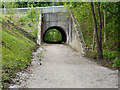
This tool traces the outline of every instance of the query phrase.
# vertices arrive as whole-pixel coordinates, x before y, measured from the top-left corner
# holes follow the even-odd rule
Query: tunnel
[[[66,43],[67,39],[67,37],[66,33],[62,27],[57,26],[53,26],[49,28],[44,32],[43,37],[43,41],[44,43],[55,44],[59,44]],[[59,31],[61,35],[61,40],[59,41],[47,41],[45,38],[47,32],[53,29],[54,29],[55,29]]]

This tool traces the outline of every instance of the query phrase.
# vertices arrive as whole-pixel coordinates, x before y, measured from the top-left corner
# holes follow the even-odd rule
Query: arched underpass
[[[43,41],[46,43],[57,44],[66,43],[67,39],[67,36],[63,28],[58,26],[53,26],[49,28],[44,32],[43,37]],[[53,30],[53,29],[58,30],[60,33],[62,37],[60,41],[49,41],[45,40],[45,37],[48,31]]]

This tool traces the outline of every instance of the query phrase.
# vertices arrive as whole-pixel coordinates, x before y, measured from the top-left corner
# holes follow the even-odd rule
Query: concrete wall
[[[74,51],[77,51],[83,54],[85,53],[83,49],[82,44],[78,38],[76,34],[75,33],[72,37],[72,42],[70,42],[70,46],[74,49],[76,50]]]
[[[71,26],[71,23],[69,23],[69,17],[66,15],[68,14],[62,13],[63,14],[59,13],[45,13],[43,14],[42,27],[42,38],[44,34],[46,30],[47,30],[51,27],[57,27],[55,26],[62,28],[65,32],[67,36],[67,44],[69,41],[69,31],[71,31],[71,28],[68,27]]]
[[[84,54],[83,48],[82,47],[82,43],[81,43],[76,31],[77,28],[75,28],[75,24],[71,16],[70,16],[69,20],[70,18],[69,23],[72,23],[68,25],[70,25],[69,28],[70,28],[69,33],[70,33],[69,36],[69,44],[72,48],[81,53]]]
[[[41,42],[45,42],[43,40],[43,36],[48,29],[52,27],[58,27],[62,28],[62,29],[66,34],[67,39],[66,43],[68,44],[77,51],[83,54],[85,53],[85,47],[84,47],[85,45],[84,40],[82,36],[82,31],[81,33],[80,27],[79,29],[75,21],[74,22],[74,18],[70,15],[69,16],[65,13],[45,13],[41,16],[42,18],[40,22],[41,23],[42,23],[41,27],[41,31],[39,31],[39,35],[38,36],[41,40]],[[42,37],[39,37],[40,36]]]
[[[72,36],[72,41],[70,43],[71,47],[82,54],[85,54],[86,52],[86,47],[84,39],[81,31],[80,26],[77,20],[73,15],[71,12],[72,24],[73,22],[72,26],[73,24],[72,29],[72,33],[73,31]]]

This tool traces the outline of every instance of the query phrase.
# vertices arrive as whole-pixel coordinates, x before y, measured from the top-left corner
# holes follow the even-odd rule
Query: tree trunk
[[[93,35],[93,41],[92,52],[94,51],[95,43],[95,30],[94,28]]]
[[[104,12],[104,44],[106,41],[106,32],[105,28],[106,24],[106,19],[105,10]]]
[[[100,46],[99,39],[98,35],[97,26],[96,16],[95,15],[93,2],[91,2],[90,5],[91,5],[91,9],[93,17],[95,30],[96,41],[97,47],[98,58],[101,59],[102,59],[102,53],[100,48],[102,48]]]
[[[95,43],[95,28],[94,26],[93,37],[93,41],[92,52],[94,51]],[[94,7],[94,13],[96,11],[96,7]]]
[[[99,42],[100,49],[99,56],[100,54],[100,59],[103,59],[103,55],[102,44],[102,22],[100,9],[100,4],[99,2],[97,6],[98,8],[99,20],[100,20],[99,23],[100,21],[99,28],[99,32],[100,30],[99,37],[100,35]]]

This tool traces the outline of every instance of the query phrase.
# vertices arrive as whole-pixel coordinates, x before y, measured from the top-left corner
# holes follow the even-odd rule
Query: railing
[[[75,32],[76,35],[78,40],[79,40],[80,43],[82,43],[82,47],[84,52],[86,53],[87,52],[86,47],[86,45],[83,37],[82,32],[80,28],[80,26],[77,20],[74,16],[72,12],[71,11],[71,16],[73,20]]]
[[[48,7],[35,7],[33,8],[37,10],[35,11],[39,11],[41,13],[48,13],[61,12],[65,12],[66,11],[66,7],[62,6],[50,6]],[[29,13],[27,12],[31,10],[31,8],[8,8],[6,9],[0,9],[0,13],[2,13],[6,12],[7,13],[9,11],[11,11],[15,13]]]

